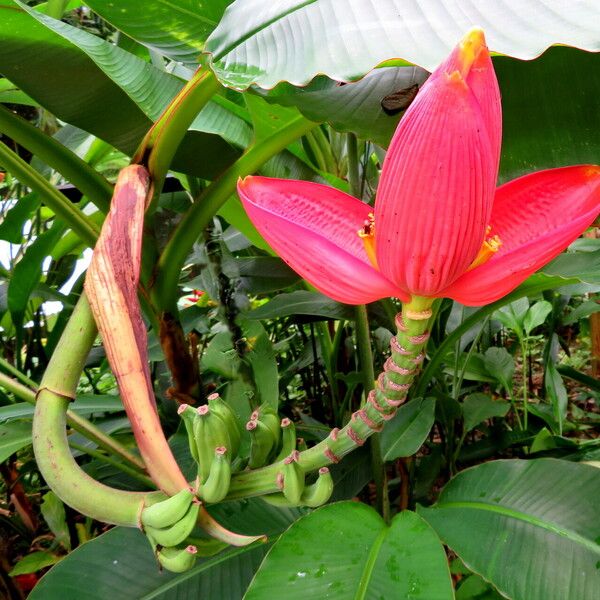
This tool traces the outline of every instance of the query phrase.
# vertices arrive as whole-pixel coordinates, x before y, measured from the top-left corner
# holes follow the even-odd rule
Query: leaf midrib
[[[550,522],[546,521],[534,516],[514,509],[483,502],[458,501],[454,502],[449,502],[439,503],[434,510],[438,509],[453,508],[462,508],[486,511],[513,518],[546,530],[579,544],[600,555],[600,546],[591,540],[571,530]]]
[[[372,545],[360,578],[354,598],[354,600],[364,600],[365,598],[375,565],[377,559],[379,555],[379,551],[389,531],[389,527],[384,526]]]

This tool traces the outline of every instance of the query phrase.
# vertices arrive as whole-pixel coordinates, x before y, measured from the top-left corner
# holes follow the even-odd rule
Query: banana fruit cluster
[[[145,507],[141,514],[141,524],[146,535],[155,551],[156,556],[162,567],[173,572],[185,572],[193,565],[197,551],[196,547],[192,545],[185,545],[185,541],[194,529],[199,512],[200,504],[189,487],[172,496]]]
[[[217,394],[211,394],[207,404],[195,409],[184,403],[177,410],[185,425],[191,454],[199,467],[195,489],[187,488],[170,497],[165,496],[155,503],[145,506],[141,514],[141,525],[153,548],[160,565],[171,572],[183,572],[191,568],[198,553],[197,547],[185,543],[196,525],[201,503],[217,503],[225,499],[229,490],[232,474],[245,468],[255,469],[274,463],[281,465],[275,482],[281,491],[263,496],[266,501],[277,506],[302,506],[317,507],[327,502],[333,492],[333,481],[328,468],[322,467],[313,483],[306,484],[306,475],[300,464],[300,451],[307,446],[297,437],[294,423],[288,417],[280,420],[274,408],[264,404],[254,411],[244,429],[250,437],[248,456],[239,456],[242,434],[235,414],[226,402]]]

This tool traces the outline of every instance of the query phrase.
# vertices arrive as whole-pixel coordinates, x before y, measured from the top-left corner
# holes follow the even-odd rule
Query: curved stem
[[[174,311],[176,302],[178,281],[181,269],[188,254],[194,243],[214,215],[235,191],[238,179],[255,171],[265,162],[316,125],[303,117],[297,117],[275,133],[255,144],[217,179],[210,184],[186,213],[171,236],[158,261],[152,292],[153,303],[158,309]]]
[[[61,193],[54,188],[46,179],[4,144],[0,142],[0,163],[22,183],[40,194],[44,203],[60,218],[65,221],[78,236],[90,246],[93,246],[99,234],[98,228],[74,205]]]
[[[154,184],[154,193],[159,194],[162,187],[162,183],[177,149],[188,128],[200,111],[208,102],[219,88],[219,83],[216,77],[210,69],[201,66],[165,109],[161,115],[148,132],[142,141],[132,160],[133,163],[139,163],[147,165]]]
[[[93,344],[97,332],[94,320],[86,296],[82,295],[76,306],[46,370],[39,389],[33,424],[33,446],[38,466],[46,482],[65,503],[84,514],[105,522],[128,526],[138,526],[140,514],[145,502],[160,493],[155,492],[141,493],[118,490],[97,482],[81,469],[71,454],[66,433],[66,414],[69,402],[74,398],[76,389],[87,355]]]
[[[54,138],[47,135],[31,124],[1,105],[0,106],[0,131],[8,136],[40,159],[49,166],[59,172],[63,177],[74,185],[95,205],[106,214],[112,193],[112,185],[88,164]]]

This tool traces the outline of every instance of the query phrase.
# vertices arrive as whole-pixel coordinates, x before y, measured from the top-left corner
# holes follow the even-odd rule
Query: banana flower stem
[[[393,418],[400,406],[405,402],[408,391],[418,372],[424,357],[423,351],[429,337],[428,327],[432,316],[431,306],[434,300],[427,298],[413,297],[411,302],[403,305],[402,313],[397,315],[396,320],[397,334],[391,340],[391,355],[386,361],[383,372],[379,375],[375,389],[369,392],[367,403],[353,414],[349,422],[340,430],[336,429],[332,430],[327,438],[313,447],[300,453],[298,461],[304,472],[309,472],[330,464],[339,462],[345,455],[365,443],[368,438],[382,429],[387,421]],[[231,499],[278,492],[277,480],[283,463],[279,462],[257,470],[239,473],[233,477],[227,499]]]

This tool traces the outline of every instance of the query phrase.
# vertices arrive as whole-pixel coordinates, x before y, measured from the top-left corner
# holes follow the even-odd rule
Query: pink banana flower
[[[400,121],[385,158],[374,208],[353,197],[328,186],[307,182],[248,176],[238,183],[238,193],[251,220],[272,248],[296,271],[319,290],[334,299],[349,304],[368,303],[384,297],[397,297],[407,303],[414,297],[448,297],[467,305],[483,305],[501,298],[562,251],[592,223],[600,210],[600,166],[584,165],[552,169],[529,174],[496,188],[501,140],[501,110],[499,88],[482,31],[474,29],[465,36],[447,59],[434,71]]]

